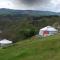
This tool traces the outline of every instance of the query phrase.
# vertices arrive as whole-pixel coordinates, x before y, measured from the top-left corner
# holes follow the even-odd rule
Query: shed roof
[[[41,29],[39,30],[48,31],[58,31],[58,30],[51,26],[47,26]]]
[[[13,42],[6,39],[4,39],[0,41],[0,43],[5,44],[9,44]]]

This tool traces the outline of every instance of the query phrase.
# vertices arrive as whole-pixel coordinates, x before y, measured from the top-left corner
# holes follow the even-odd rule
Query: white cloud
[[[0,3],[0,8],[14,8],[14,6],[12,2],[8,0],[1,0]]]
[[[48,10],[49,11],[60,12],[60,0],[51,0],[51,2],[49,4],[38,7],[36,8],[39,10]]]

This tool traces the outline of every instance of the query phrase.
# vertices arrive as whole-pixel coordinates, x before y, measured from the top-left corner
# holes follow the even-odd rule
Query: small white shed
[[[13,43],[13,42],[6,39],[4,39],[0,41],[0,47],[6,47]]]
[[[47,26],[45,27],[41,29],[40,28],[39,35],[46,37],[47,36],[53,35],[59,32],[58,31],[58,30],[51,26]]]

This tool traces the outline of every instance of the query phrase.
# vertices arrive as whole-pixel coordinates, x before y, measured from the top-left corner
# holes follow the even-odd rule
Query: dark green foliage
[[[13,40],[15,43],[17,41],[26,39],[33,36],[34,35],[38,34],[40,28],[44,27],[48,25],[55,26],[56,28],[59,24],[60,26],[60,19],[59,21],[60,17],[58,16],[39,16],[41,17],[27,15],[0,15],[0,30],[2,30],[2,33],[0,33],[0,38],[6,38],[10,40]]]

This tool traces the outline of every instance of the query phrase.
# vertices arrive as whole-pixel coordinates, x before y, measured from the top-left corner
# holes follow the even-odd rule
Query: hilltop
[[[14,45],[4,49],[0,49],[0,60],[60,60],[60,34],[57,34],[57,35],[44,38],[37,38],[39,37],[32,38],[19,42],[15,43]]]
[[[26,15],[37,16],[43,16],[56,15],[60,15],[60,13],[49,11],[43,11],[31,10],[17,10],[9,9],[1,8],[0,11],[0,15],[3,14],[8,15],[6,14],[13,15],[24,15],[28,14]]]

